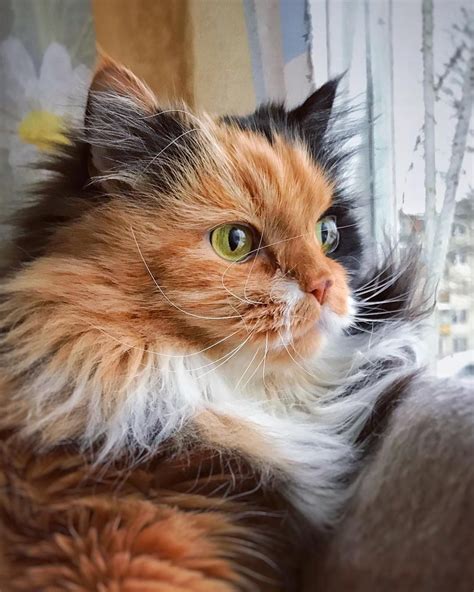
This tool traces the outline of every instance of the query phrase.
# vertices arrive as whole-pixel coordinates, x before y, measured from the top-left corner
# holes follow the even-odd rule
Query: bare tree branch
[[[442,88],[446,79],[458,62],[462,56],[463,51],[466,47],[466,43],[463,41],[456,49],[454,53],[445,65],[445,69],[443,73],[439,75],[437,81],[434,86],[435,93],[438,93]]]
[[[435,120],[434,116],[435,102],[434,69],[433,42],[433,0],[423,0],[422,7],[423,35],[422,47],[423,63],[423,78],[424,114],[424,142],[425,176],[425,245],[428,260],[431,256],[433,246],[436,221],[436,174],[435,151]]]
[[[446,186],[442,209],[437,221],[436,236],[431,254],[430,265],[435,281],[441,277],[443,271],[451,234],[451,228],[454,217],[456,201],[456,194],[463,160],[466,149],[474,96],[474,43],[471,42],[470,56],[463,77],[462,96],[457,105],[457,121],[453,140],[451,156],[446,178]]]

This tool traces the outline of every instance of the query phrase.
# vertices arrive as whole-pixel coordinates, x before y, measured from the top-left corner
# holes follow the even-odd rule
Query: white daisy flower
[[[0,78],[2,85],[0,92],[0,109],[2,124],[0,128],[0,148],[8,149],[8,161],[16,177],[25,180],[27,166],[36,160],[40,153],[50,150],[54,143],[68,143],[63,131],[69,123],[83,113],[86,99],[86,91],[90,73],[89,69],[82,64],[73,69],[70,56],[66,48],[58,43],[52,43],[45,52],[38,73],[36,70],[33,61],[20,40],[11,37],[0,43]]]

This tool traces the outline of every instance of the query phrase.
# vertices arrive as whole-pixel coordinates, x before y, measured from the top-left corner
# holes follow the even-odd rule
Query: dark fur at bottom
[[[385,432],[378,426],[379,435],[365,460],[356,484],[355,493],[343,520],[331,535],[319,545],[308,565],[305,592],[339,592],[347,590],[353,592],[472,592],[474,585],[474,539],[472,535],[474,520],[474,400],[470,385],[453,380],[415,379],[388,419]]]

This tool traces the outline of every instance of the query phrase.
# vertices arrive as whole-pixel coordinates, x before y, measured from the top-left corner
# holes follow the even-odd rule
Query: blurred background
[[[341,100],[350,100],[362,122],[357,140],[359,150],[348,179],[365,200],[365,218],[374,245],[388,234],[403,247],[415,239],[421,243],[433,285],[438,286],[438,301],[427,340],[438,374],[474,376],[474,190],[473,186],[474,140],[472,109],[474,94],[474,17],[468,0],[0,0],[0,195],[1,215],[0,237],[9,237],[8,216],[24,201],[26,187],[39,174],[28,167],[55,142],[62,142],[64,127],[81,117],[98,46],[142,77],[165,102],[180,97],[189,104],[218,114],[250,112],[262,100],[282,100],[292,107],[329,78],[347,71],[340,89]]]

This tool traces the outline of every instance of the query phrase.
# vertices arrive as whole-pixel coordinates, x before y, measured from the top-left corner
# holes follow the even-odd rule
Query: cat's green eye
[[[228,261],[235,262],[243,261],[249,254],[252,249],[254,241],[254,236],[252,230],[247,226],[236,224],[224,224],[214,229],[210,235],[210,241],[214,250],[219,256]]]
[[[332,216],[326,216],[318,221],[316,225],[316,234],[318,242],[321,244],[323,251],[327,254],[335,251],[339,243],[339,232],[337,227],[336,218]]]

